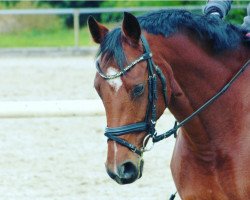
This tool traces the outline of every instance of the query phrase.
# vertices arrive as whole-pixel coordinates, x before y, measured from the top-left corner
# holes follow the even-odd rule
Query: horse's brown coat
[[[183,200],[243,200],[250,199],[250,144],[250,92],[249,88],[250,82],[250,66],[246,70],[227,92],[200,114],[186,125],[180,129],[173,154],[171,165],[172,174],[178,191]],[[250,50],[242,45],[235,49],[216,54],[195,40],[195,36],[183,33],[176,34],[170,37],[149,34],[144,31],[143,33],[147,39],[153,54],[154,61],[162,70],[167,79],[169,103],[169,109],[179,122],[183,120],[205,102],[219,91],[250,57]],[[147,89],[142,96],[135,100],[131,99],[130,91],[133,86],[139,83],[146,83],[147,76],[146,67],[146,62],[141,62],[122,78],[123,85],[116,95],[112,89],[97,73],[95,80],[95,86],[103,101],[106,110],[108,127],[117,126],[138,122],[143,120],[147,103]],[[131,45],[127,37],[123,34],[123,47],[128,60],[132,61],[143,53],[141,43]],[[117,160],[118,164],[128,160],[138,164],[138,156],[131,152],[126,148],[118,145],[118,155]],[[135,145],[141,146],[145,133],[121,136]],[[107,168],[112,169],[114,164],[113,157],[113,142],[109,141],[108,149]],[[165,108],[162,95],[160,93],[157,106],[159,118]],[[107,59],[102,58],[99,62],[103,65]],[[161,91],[160,84],[158,84],[158,91]]]

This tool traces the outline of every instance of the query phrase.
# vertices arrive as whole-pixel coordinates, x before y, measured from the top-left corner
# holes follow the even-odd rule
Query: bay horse
[[[246,30],[227,23],[214,16],[206,16],[194,14],[183,10],[161,10],[137,17],[125,12],[121,27],[110,30],[90,16],[88,20],[88,24],[93,40],[100,45],[97,60],[97,71],[94,82],[95,88],[103,102],[106,111],[107,123],[105,134],[108,138],[108,150],[106,164],[106,170],[110,177],[120,184],[126,184],[134,182],[142,176],[143,164],[142,156],[146,144],[150,137],[154,139],[157,137],[154,125],[167,107],[179,123],[188,117],[227,84],[244,65],[244,72],[237,76],[226,92],[222,92],[219,97],[180,128],[178,134],[171,162],[171,172],[180,197],[185,200],[242,200],[250,199],[250,105],[250,70],[247,62],[250,57],[250,45],[245,40]]]

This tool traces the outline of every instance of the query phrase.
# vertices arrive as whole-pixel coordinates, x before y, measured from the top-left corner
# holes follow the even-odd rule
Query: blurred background
[[[0,47],[54,47],[89,46],[94,45],[89,36],[86,26],[86,22],[88,15],[92,14],[97,19],[111,28],[118,23],[122,18],[122,11],[126,9],[137,15],[147,11],[156,9],[160,7],[162,8],[170,6],[177,8],[187,9],[195,12],[202,13],[202,6],[204,6],[206,1],[134,1],[130,0],[126,1],[71,1],[67,0],[51,1],[24,1],[19,0],[15,1],[0,1]],[[226,20],[230,21],[232,23],[241,24],[244,16],[246,15],[246,7],[247,1],[234,0],[233,7]]]
[[[0,1],[0,199],[7,200],[77,200],[81,199],[86,200],[117,200],[126,199],[135,200],[157,200],[168,199],[170,195],[176,191],[170,171],[170,165],[175,139],[171,138],[156,145],[153,150],[144,155],[145,163],[143,177],[134,183],[129,185],[120,186],[108,177],[104,165],[106,158],[106,139],[103,135],[106,120],[101,102],[93,87],[93,82],[96,71],[94,62],[97,47],[92,41],[86,25],[86,19],[90,14],[110,28],[116,26],[123,17],[123,11],[129,11],[137,15],[150,11],[165,8],[176,8],[187,9],[200,14],[206,1],[80,1],[20,1]],[[232,23],[241,24],[246,13],[246,7],[247,1],[234,0],[233,7],[226,19]],[[167,111],[156,125],[160,133],[173,127],[174,119]]]

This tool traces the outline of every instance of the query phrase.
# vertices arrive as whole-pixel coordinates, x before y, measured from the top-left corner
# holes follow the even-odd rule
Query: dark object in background
[[[231,8],[232,0],[209,0],[206,5],[204,9],[204,13],[207,15],[211,14],[215,14],[219,16],[220,18],[224,18],[227,14]]]

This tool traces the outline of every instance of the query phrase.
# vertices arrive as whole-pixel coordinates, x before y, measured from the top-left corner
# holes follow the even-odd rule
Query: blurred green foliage
[[[56,1],[37,1],[37,6],[47,4],[54,8],[87,8],[92,7],[90,8],[96,7],[100,7],[103,1],[77,1],[63,0],[60,0]],[[67,15],[69,16],[64,16],[64,21],[66,26],[69,27],[73,27],[73,16],[71,15]],[[87,17],[89,16],[84,15],[80,15],[79,19],[80,23],[80,26],[82,26],[86,25]],[[100,14],[95,14],[96,19],[100,19]]]
[[[242,24],[244,16],[248,15],[247,14],[247,10],[246,9],[242,10],[234,9],[235,10],[231,10],[228,14],[226,18],[226,20],[233,24]],[[246,1],[238,0],[234,0],[233,3],[233,5],[245,5],[245,8],[247,8],[247,4],[250,3],[250,2]]]
[[[193,5],[199,5],[204,6],[208,0],[178,0],[180,1],[172,0],[165,1],[155,0],[150,0],[146,1],[138,0],[121,0],[117,1],[111,0],[101,0],[97,1],[83,0],[81,1],[63,0],[52,1],[54,0],[47,1],[41,0],[37,0],[35,1],[29,1],[29,5],[34,8],[48,7],[53,8],[81,8],[112,7],[125,7],[123,8],[132,7],[155,6],[161,7],[162,6],[177,6],[186,5],[184,6]],[[101,14],[94,14],[94,17],[101,22],[106,23],[119,21],[123,18],[123,13],[105,13]],[[231,10],[229,14],[226,19],[232,23],[242,23],[243,18],[246,14],[246,10]],[[6,1],[0,1],[0,8],[16,8],[20,7],[19,3],[20,4],[25,5],[24,1],[19,0],[13,1],[10,0]],[[73,15],[68,15],[66,16],[60,16],[63,20],[64,24],[68,27],[73,27]],[[80,15],[80,23],[81,27],[86,25],[87,15]],[[234,0],[232,5],[247,5],[248,2],[244,0]],[[21,6],[23,8],[25,6]],[[138,14],[140,13],[135,13]]]
[[[64,22],[62,18],[56,15],[0,15],[0,33],[16,33],[25,31],[40,30],[50,30],[62,28],[64,27]],[[25,9],[29,8],[32,9],[37,8],[37,6],[34,2],[30,1],[15,2],[15,4],[5,4],[2,0],[0,3],[0,10],[2,6],[3,7],[9,9],[9,7],[17,9]],[[48,5],[44,5],[39,8],[48,8]]]
[[[205,6],[207,1],[208,0],[198,1],[187,0],[177,1],[160,1],[156,0],[152,1],[134,1],[130,0],[124,1],[118,1],[108,0],[103,2],[100,6],[103,7],[134,7],[153,6],[157,6],[161,7],[166,6],[181,6],[181,5],[185,6],[189,6],[196,5]],[[226,20],[233,24],[241,24],[243,21],[243,17],[246,16],[246,9],[244,10],[238,10],[234,9],[236,10],[231,10],[226,18]],[[101,15],[101,20],[103,23],[107,23],[111,21],[116,22],[122,20],[123,16],[123,13],[111,13],[109,14],[105,13]],[[247,1],[238,0],[234,0],[232,5],[245,5],[246,8],[248,3]],[[201,14],[201,10],[197,13]]]
[[[92,7],[90,8],[96,7],[100,7],[103,1],[74,1],[68,0],[46,1],[42,0],[30,1],[25,1],[18,0],[14,1],[0,1],[0,8],[5,8],[9,9],[12,8],[17,9],[24,8],[22,9],[33,8],[87,8]],[[71,15],[63,15],[59,16],[63,19],[65,26],[71,28],[73,27],[73,16]],[[86,25],[87,17],[89,16],[84,15],[80,15],[79,19],[80,21],[80,26],[82,26]],[[100,15],[102,14],[94,14],[94,17],[99,20],[100,20]]]
[[[26,16],[0,16],[0,47],[15,47],[38,46],[74,46],[74,34],[72,29],[73,19],[72,15],[50,15],[46,16],[42,15]],[[0,1],[0,9],[6,9],[51,8],[72,8],[105,7],[107,8],[112,7],[119,7],[123,8],[134,7],[150,7],[155,6],[159,7],[168,6],[187,6],[198,5],[205,6],[207,0],[199,1],[184,0],[178,1],[162,1],[158,0],[144,1],[132,1],[134,0],[118,1],[109,0],[103,1],[72,1],[68,0],[48,1],[42,1],[38,0],[34,1],[26,1],[20,0],[14,1],[8,0],[10,1]],[[123,14],[122,12],[118,13],[109,13],[95,14],[93,15],[97,20],[102,22],[110,28],[115,26],[118,21],[122,20]],[[80,15],[80,21],[81,27],[80,35],[81,33],[80,41],[81,45],[93,45],[89,32],[86,26],[87,15]],[[237,10],[235,9],[230,11],[225,20],[229,21],[233,24],[241,24],[246,13],[246,9],[242,10]],[[248,1],[234,0],[233,5],[245,5],[246,8]],[[136,12],[135,15],[140,15],[141,13]],[[201,9],[197,12],[201,13]],[[2,31],[1,28],[1,23],[2,25]]]
[[[119,8],[125,7],[123,8],[132,7],[153,7],[153,6],[157,7],[172,6],[191,5],[203,5],[204,3],[204,1],[192,1],[188,0],[176,1],[161,1],[157,0],[145,1],[136,1],[130,0],[124,1],[120,1],[106,0],[108,1],[104,1],[101,5],[101,7],[121,7]],[[109,14],[105,13],[101,15],[101,21],[105,23],[107,23],[111,21],[113,22],[114,21],[116,22],[121,20],[123,16],[123,13],[111,13]]]
[[[10,7],[10,8],[14,6],[21,1],[16,0],[18,1],[0,1],[0,6],[8,8]]]

